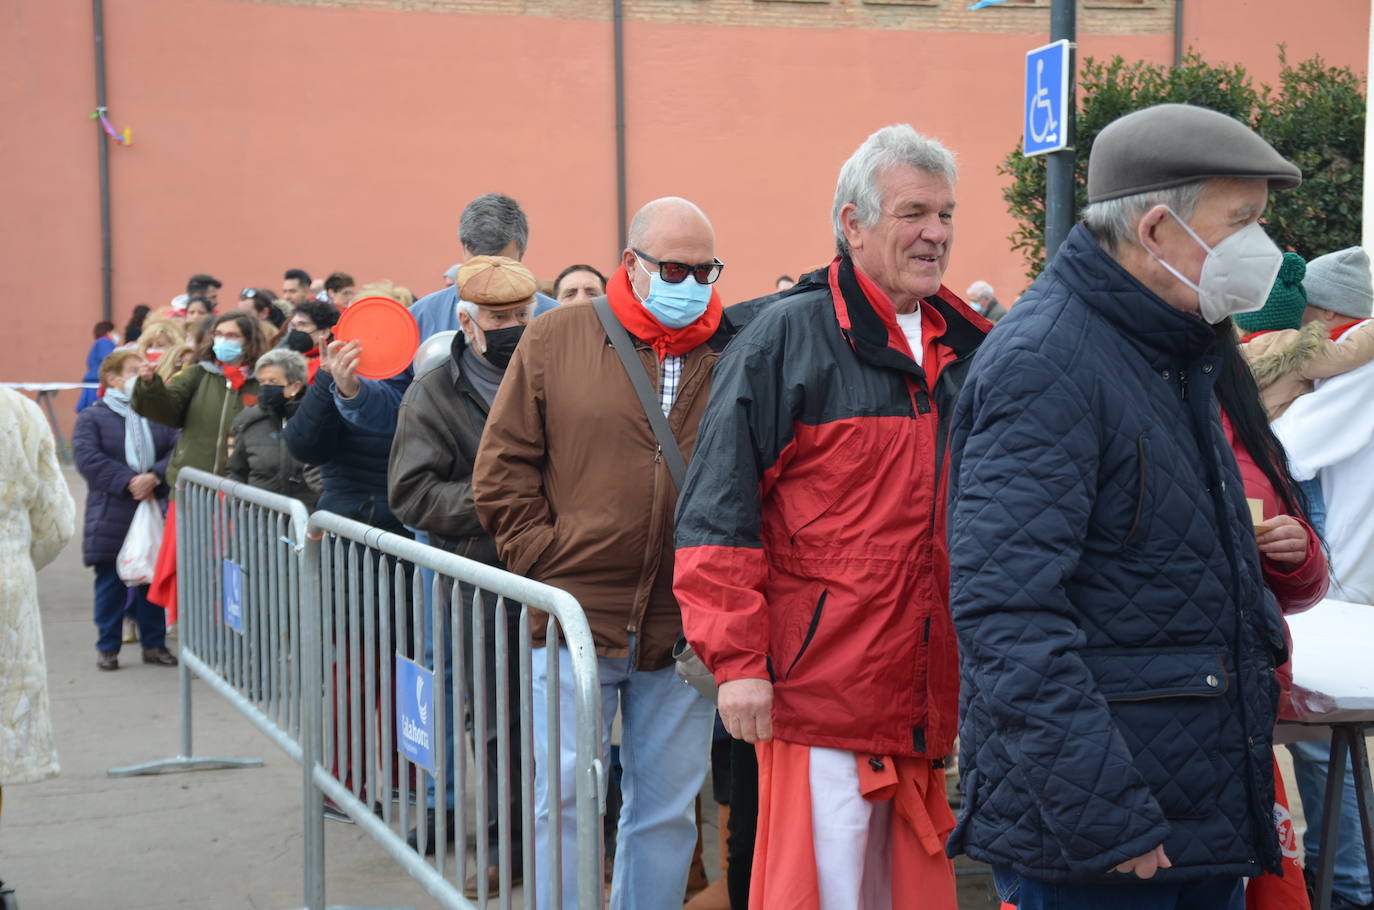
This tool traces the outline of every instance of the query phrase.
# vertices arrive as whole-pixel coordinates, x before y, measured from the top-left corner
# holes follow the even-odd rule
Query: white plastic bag
[[[155,497],[140,501],[116,560],[117,575],[126,585],[134,586],[148,585],[152,582],[163,535],[164,521],[161,509]]]

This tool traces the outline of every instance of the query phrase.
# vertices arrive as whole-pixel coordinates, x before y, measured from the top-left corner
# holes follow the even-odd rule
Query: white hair
[[[971,284],[965,293],[967,297],[974,300],[980,300],[984,298],[995,298],[995,293],[993,287],[986,280],[978,280]]]
[[[1141,218],[1150,210],[1159,205],[1168,206],[1181,219],[1186,221],[1193,215],[1207,180],[1199,180],[1178,186],[1115,198],[1090,204],[1081,213],[1082,220],[1095,239],[1109,251],[1115,252],[1128,245],[1138,246],[1137,226]]]
[[[832,217],[837,253],[847,255],[850,249],[844,235],[841,212],[846,205],[854,204],[856,217],[862,226],[871,227],[881,215],[881,202],[878,179],[881,174],[894,166],[907,165],[944,178],[952,185],[957,181],[957,171],[953,154],[938,141],[917,132],[908,123],[884,127],[871,134],[842,166],[837,183],[832,211]]]

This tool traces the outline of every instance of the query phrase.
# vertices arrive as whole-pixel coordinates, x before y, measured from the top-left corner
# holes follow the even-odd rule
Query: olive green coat
[[[250,377],[238,391],[233,390],[217,364],[201,362],[184,368],[165,383],[156,375],[149,381],[140,380],[135,383],[131,401],[135,411],[150,420],[182,430],[170,461],[166,477],[167,485],[175,492],[176,479],[181,467],[192,467],[219,475],[226,472],[227,440],[235,417],[246,406],[257,402],[258,382]]]

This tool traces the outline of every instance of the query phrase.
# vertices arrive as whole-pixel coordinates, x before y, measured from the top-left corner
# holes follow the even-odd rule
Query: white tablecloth
[[[1293,641],[1293,685],[1291,703],[1297,716],[1283,718],[1309,723],[1374,722],[1374,606],[1350,603],[1327,599],[1305,612],[1287,618]]]

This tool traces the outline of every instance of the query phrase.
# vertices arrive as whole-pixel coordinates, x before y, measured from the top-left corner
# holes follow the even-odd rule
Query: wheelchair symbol
[[[1048,91],[1042,84],[1045,61],[1037,59],[1036,64],[1036,90],[1028,113],[1030,134],[1032,139],[1038,144],[1053,144],[1057,142],[1057,124]]]

